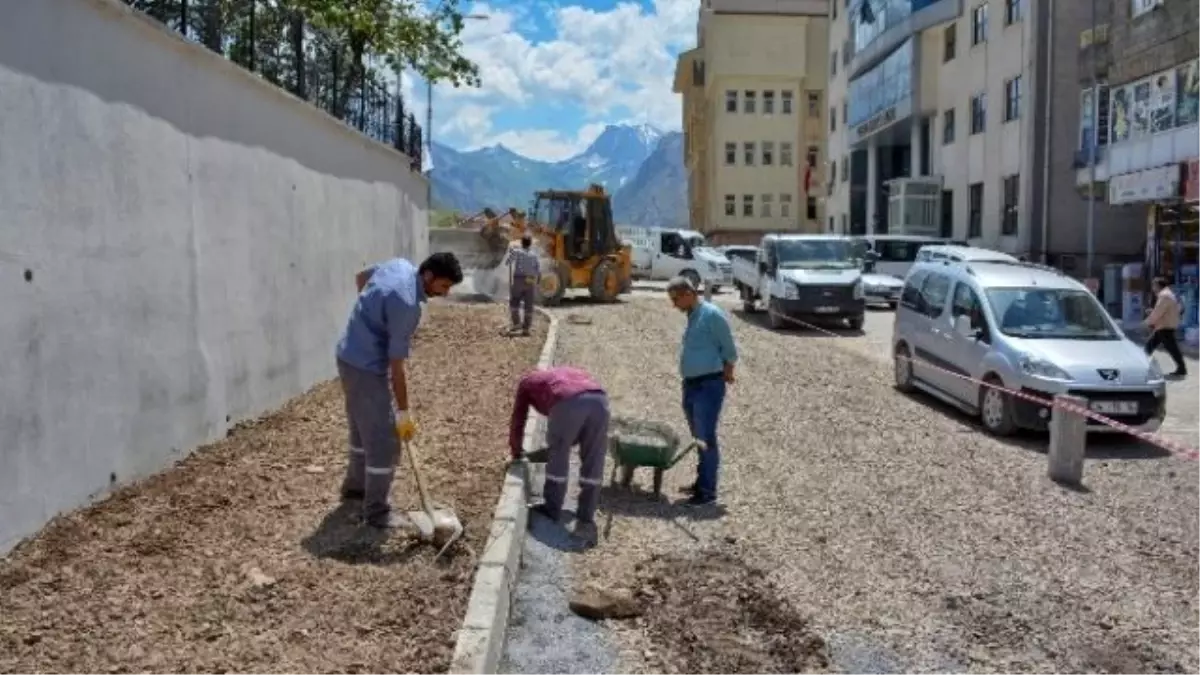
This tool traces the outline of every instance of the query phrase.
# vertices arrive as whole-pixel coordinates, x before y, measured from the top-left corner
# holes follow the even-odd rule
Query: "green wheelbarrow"
[[[705,444],[695,438],[680,450],[681,438],[669,426],[652,422],[627,420],[615,418],[610,421],[609,450],[614,460],[611,482],[617,484],[619,472],[619,485],[624,488],[630,488],[636,468],[642,467],[653,468],[653,491],[656,496],[661,495],[662,484],[664,473],[673,467],[693,450],[704,450]]]

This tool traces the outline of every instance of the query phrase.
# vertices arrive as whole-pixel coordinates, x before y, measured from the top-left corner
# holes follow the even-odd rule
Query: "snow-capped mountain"
[[[433,191],[435,206],[474,213],[488,206],[501,210],[513,206],[523,208],[529,205],[535,191],[554,188],[581,189],[592,183],[602,183],[611,194],[624,187],[633,179],[664,136],[663,132],[649,125],[610,125],[580,155],[558,162],[545,162],[524,157],[501,145],[465,152],[458,151],[435,142],[433,146]]]

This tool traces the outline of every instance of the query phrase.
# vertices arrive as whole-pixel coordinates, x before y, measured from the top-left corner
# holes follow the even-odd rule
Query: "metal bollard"
[[[1048,473],[1050,478],[1057,482],[1076,486],[1081,485],[1086,447],[1086,437],[1087,417],[1065,406],[1070,406],[1087,409],[1087,399],[1068,395],[1059,395],[1054,398],[1055,407],[1052,409],[1049,430]]]

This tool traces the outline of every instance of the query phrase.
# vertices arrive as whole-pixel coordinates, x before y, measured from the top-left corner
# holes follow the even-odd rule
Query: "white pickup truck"
[[[696,286],[707,285],[716,293],[721,285],[728,286],[732,281],[732,271],[730,261],[714,249],[706,246],[705,238],[700,232],[678,229],[668,229],[621,225],[616,227],[618,237],[632,245],[632,258],[633,276],[639,279],[666,280],[679,276],[687,278]]]
[[[762,238],[756,259],[738,257],[733,260],[734,282],[747,312],[757,311],[760,305],[767,310],[770,325],[774,328],[794,326],[793,318],[805,323],[845,323],[855,330],[861,329],[864,323],[865,303],[863,288],[861,250],[850,237],[831,235],[803,235],[771,234]]]

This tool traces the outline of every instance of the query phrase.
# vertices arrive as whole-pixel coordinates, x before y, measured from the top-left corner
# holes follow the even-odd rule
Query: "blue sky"
[[[469,21],[462,36],[465,54],[479,65],[483,84],[479,89],[434,88],[434,140],[464,150],[500,144],[529,157],[554,160],[569,157],[586,147],[608,123],[648,123],[667,131],[680,127],[680,104],[670,87],[677,53],[694,46],[698,0],[493,0],[466,5],[467,12],[489,18]],[[406,78],[407,93],[422,121],[425,108],[425,84],[417,78]]]

